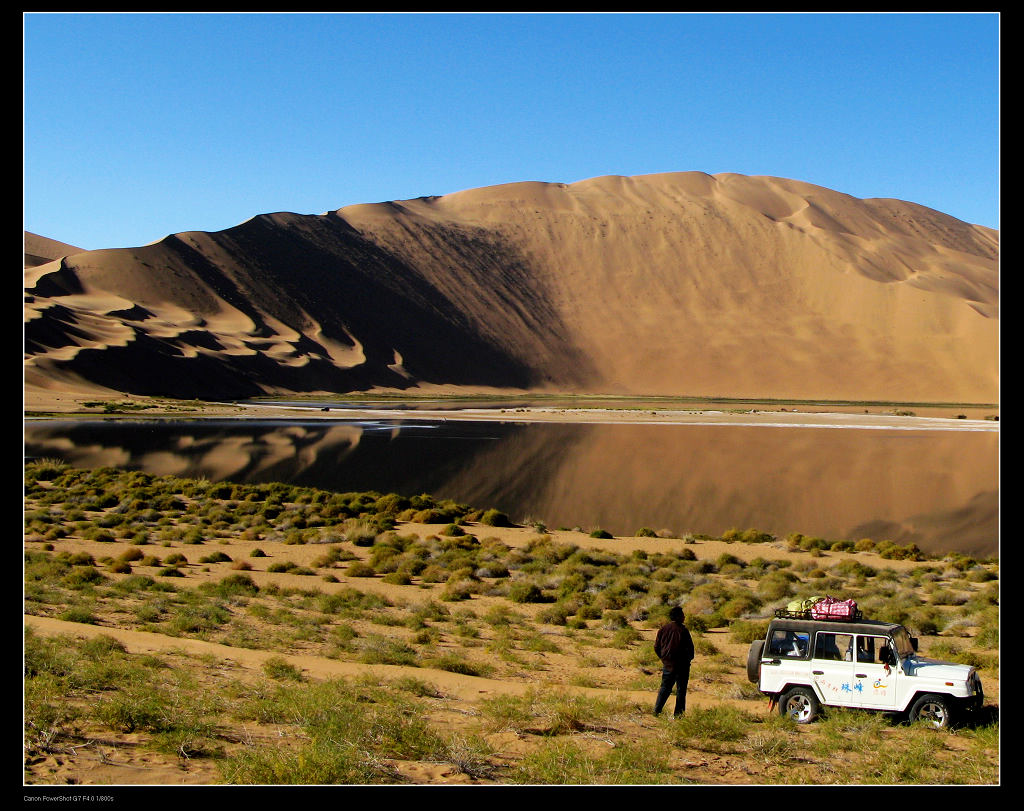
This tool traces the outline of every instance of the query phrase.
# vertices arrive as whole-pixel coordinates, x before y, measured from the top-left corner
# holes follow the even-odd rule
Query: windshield
[[[915,653],[908,633],[905,628],[901,627],[894,630],[891,635],[900,660]]]

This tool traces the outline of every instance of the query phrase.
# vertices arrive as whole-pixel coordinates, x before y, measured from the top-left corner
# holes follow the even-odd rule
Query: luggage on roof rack
[[[791,601],[786,607],[775,611],[775,616],[780,618],[849,621],[861,620],[862,615],[853,599],[842,601],[827,596],[816,596]]]
[[[775,618],[792,619],[834,621],[859,621],[863,619],[863,613],[858,609],[854,609],[851,615],[845,616],[833,616],[827,615],[813,616],[809,610],[801,611],[795,611],[785,608],[780,609],[775,609],[774,614]]]

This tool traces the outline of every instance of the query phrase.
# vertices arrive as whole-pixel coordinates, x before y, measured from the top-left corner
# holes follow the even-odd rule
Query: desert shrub
[[[555,603],[541,610],[536,615],[536,620],[541,623],[558,626],[565,626],[570,612],[564,603]]]
[[[670,728],[672,741],[678,745],[685,745],[697,742],[704,748],[718,748],[721,742],[739,741],[744,739],[754,719],[741,710],[725,705],[706,708],[688,708],[685,714],[673,720]]]
[[[431,658],[424,661],[424,665],[445,671],[472,676],[485,677],[493,670],[489,665],[467,661],[464,657],[451,653],[446,653],[440,656]]]
[[[439,583],[447,581],[449,573],[446,569],[436,564],[429,564],[420,572],[420,579],[425,583]]]
[[[729,624],[729,630],[731,638],[736,642],[748,644],[759,639],[764,639],[767,632],[768,622],[745,620],[736,620]]]
[[[889,540],[885,540],[876,544],[874,551],[879,554],[882,558],[900,560],[924,560],[924,555],[916,545],[912,543],[905,546],[900,546]]]
[[[398,561],[401,556],[401,552],[393,546],[375,544],[371,551],[368,563],[377,573],[384,574],[398,570]]]
[[[273,656],[264,661],[262,668],[265,675],[272,679],[286,681],[303,681],[302,670],[289,662],[281,656]]]
[[[225,553],[219,550],[207,555],[199,558],[199,563],[207,563],[232,562],[232,558]]]
[[[315,568],[324,568],[344,561],[355,560],[357,557],[346,549],[336,545],[328,546],[326,553],[312,560],[312,566]]]
[[[140,550],[136,548],[129,548],[120,554],[118,559],[127,562],[133,562],[144,558],[144,553]]]
[[[625,617],[621,612],[613,610],[608,610],[603,612],[601,619],[601,624],[604,629],[616,631],[628,627],[628,622]]]
[[[611,645],[617,648],[626,648],[634,643],[642,640],[642,634],[629,624],[616,630],[612,638]]]
[[[468,578],[452,577],[446,583],[439,596],[440,599],[447,602],[455,602],[470,599],[472,595],[477,589],[476,582]]]
[[[970,569],[967,573],[967,577],[968,581],[978,583],[990,582],[998,579],[998,575],[994,572],[980,566]]]
[[[198,590],[217,595],[222,598],[227,598],[238,595],[245,595],[249,596],[257,594],[260,590],[258,586],[249,575],[241,574],[233,574],[225,577],[215,584],[203,584]]]
[[[162,732],[172,729],[174,725],[174,709],[170,698],[165,691],[148,683],[128,685],[97,702],[93,710],[94,716],[109,727],[128,733],[137,731]]]
[[[735,528],[731,528],[721,535],[721,540],[728,542],[757,543],[767,543],[775,541],[775,537],[769,533],[763,532],[753,528],[742,531]]]
[[[510,576],[510,572],[507,566],[499,562],[488,562],[480,566],[474,573],[476,577],[483,578],[506,578]]]
[[[909,625],[914,628],[922,635],[937,635],[945,626],[946,620],[940,609],[932,606],[921,606],[909,611],[906,620]]]
[[[831,567],[830,572],[835,575],[842,577],[865,578],[871,578],[877,576],[877,570],[872,567],[855,560],[847,559],[840,562]]]
[[[223,606],[212,603],[185,605],[176,607],[169,621],[168,631],[172,634],[191,634],[214,630],[218,628],[230,620],[230,613]]]
[[[538,603],[546,601],[544,595],[540,587],[535,583],[523,580],[517,580],[510,585],[508,591],[508,598],[514,602],[519,603]]]
[[[25,477],[27,483],[33,483],[36,481],[52,481],[70,468],[65,461],[59,459],[46,457],[36,460],[25,465]]]
[[[757,594],[766,601],[774,601],[791,595],[794,591],[794,583],[799,582],[798,576],[786,570],[773,570],[760,579],[757,585]]]
[[[601,539],[612,539],[614,536],[606,530],[600,528],[596,528],[590,532],[589,536],[592,538]]]
[[[507,514],[494,508],[485,511],[480,518],[480,523],[488,526],[497,527],[508,527],[513,526],[513,523]]]
[[[999,621],[998,616],[995,617],[987,617],[982,623],[975,638],[974,638],[977,645],[987,648],[999,648]]]
[[[73,606],[66,609],[58,615],[58,619],[65,621],[86,624],[99,624],[99,619],[89,610],[82,607]]]
[[[201,531],[197,528],[187,530],[182,539],[182,543],[190,545],[199,545],[204,544],[206,539]]]
[[[447,509],[440,507],[430,507],[432,508],[422,509],[413,513],[408,520],[414,523],[429,524],[449,524],[461,517],[458,510],[451,509]]]
[[[360,652],[359,661],[368,664],[386,664],[412,666],[418,666],[417,654],[415,650],[403,642],[378,635],[371,635],[359,641]]]
[[[376,524],[360,520],[346,522],[346,529],[344,533],[346,540],[356,546],[364,547],[368,547],[373,545],[379,532]]]
[[[63,576],[62,583],[72,589],[85,589],[94,585],[106,582],[107,578],[93,565],[83,565],[81,566],[72,566],[70,570]]]

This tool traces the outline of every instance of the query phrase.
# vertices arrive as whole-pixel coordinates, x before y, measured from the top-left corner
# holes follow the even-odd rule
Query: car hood
[[[940,679],[948,681],[966,682],[973,668],[967,665],[923,658],[914,656],[904,660],[903,665],[904,672],[914,676]]]

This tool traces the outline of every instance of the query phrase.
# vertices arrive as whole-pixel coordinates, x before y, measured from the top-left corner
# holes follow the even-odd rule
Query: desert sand
[[[686,172],[633,177],[604,177],[573,183],[517,183],[413,200],[351,206],[321,215],[265,214],[221,232],[184,232],[146,246],[65,254],[25,270],[25,383],[27,392],[131,393],[207,399],[236,399],[269,394],[445,387],[474,390],[912,402],[996,403],[998,396],[998,233],[905,201],[855,198],[829,189],[780,178]]]

